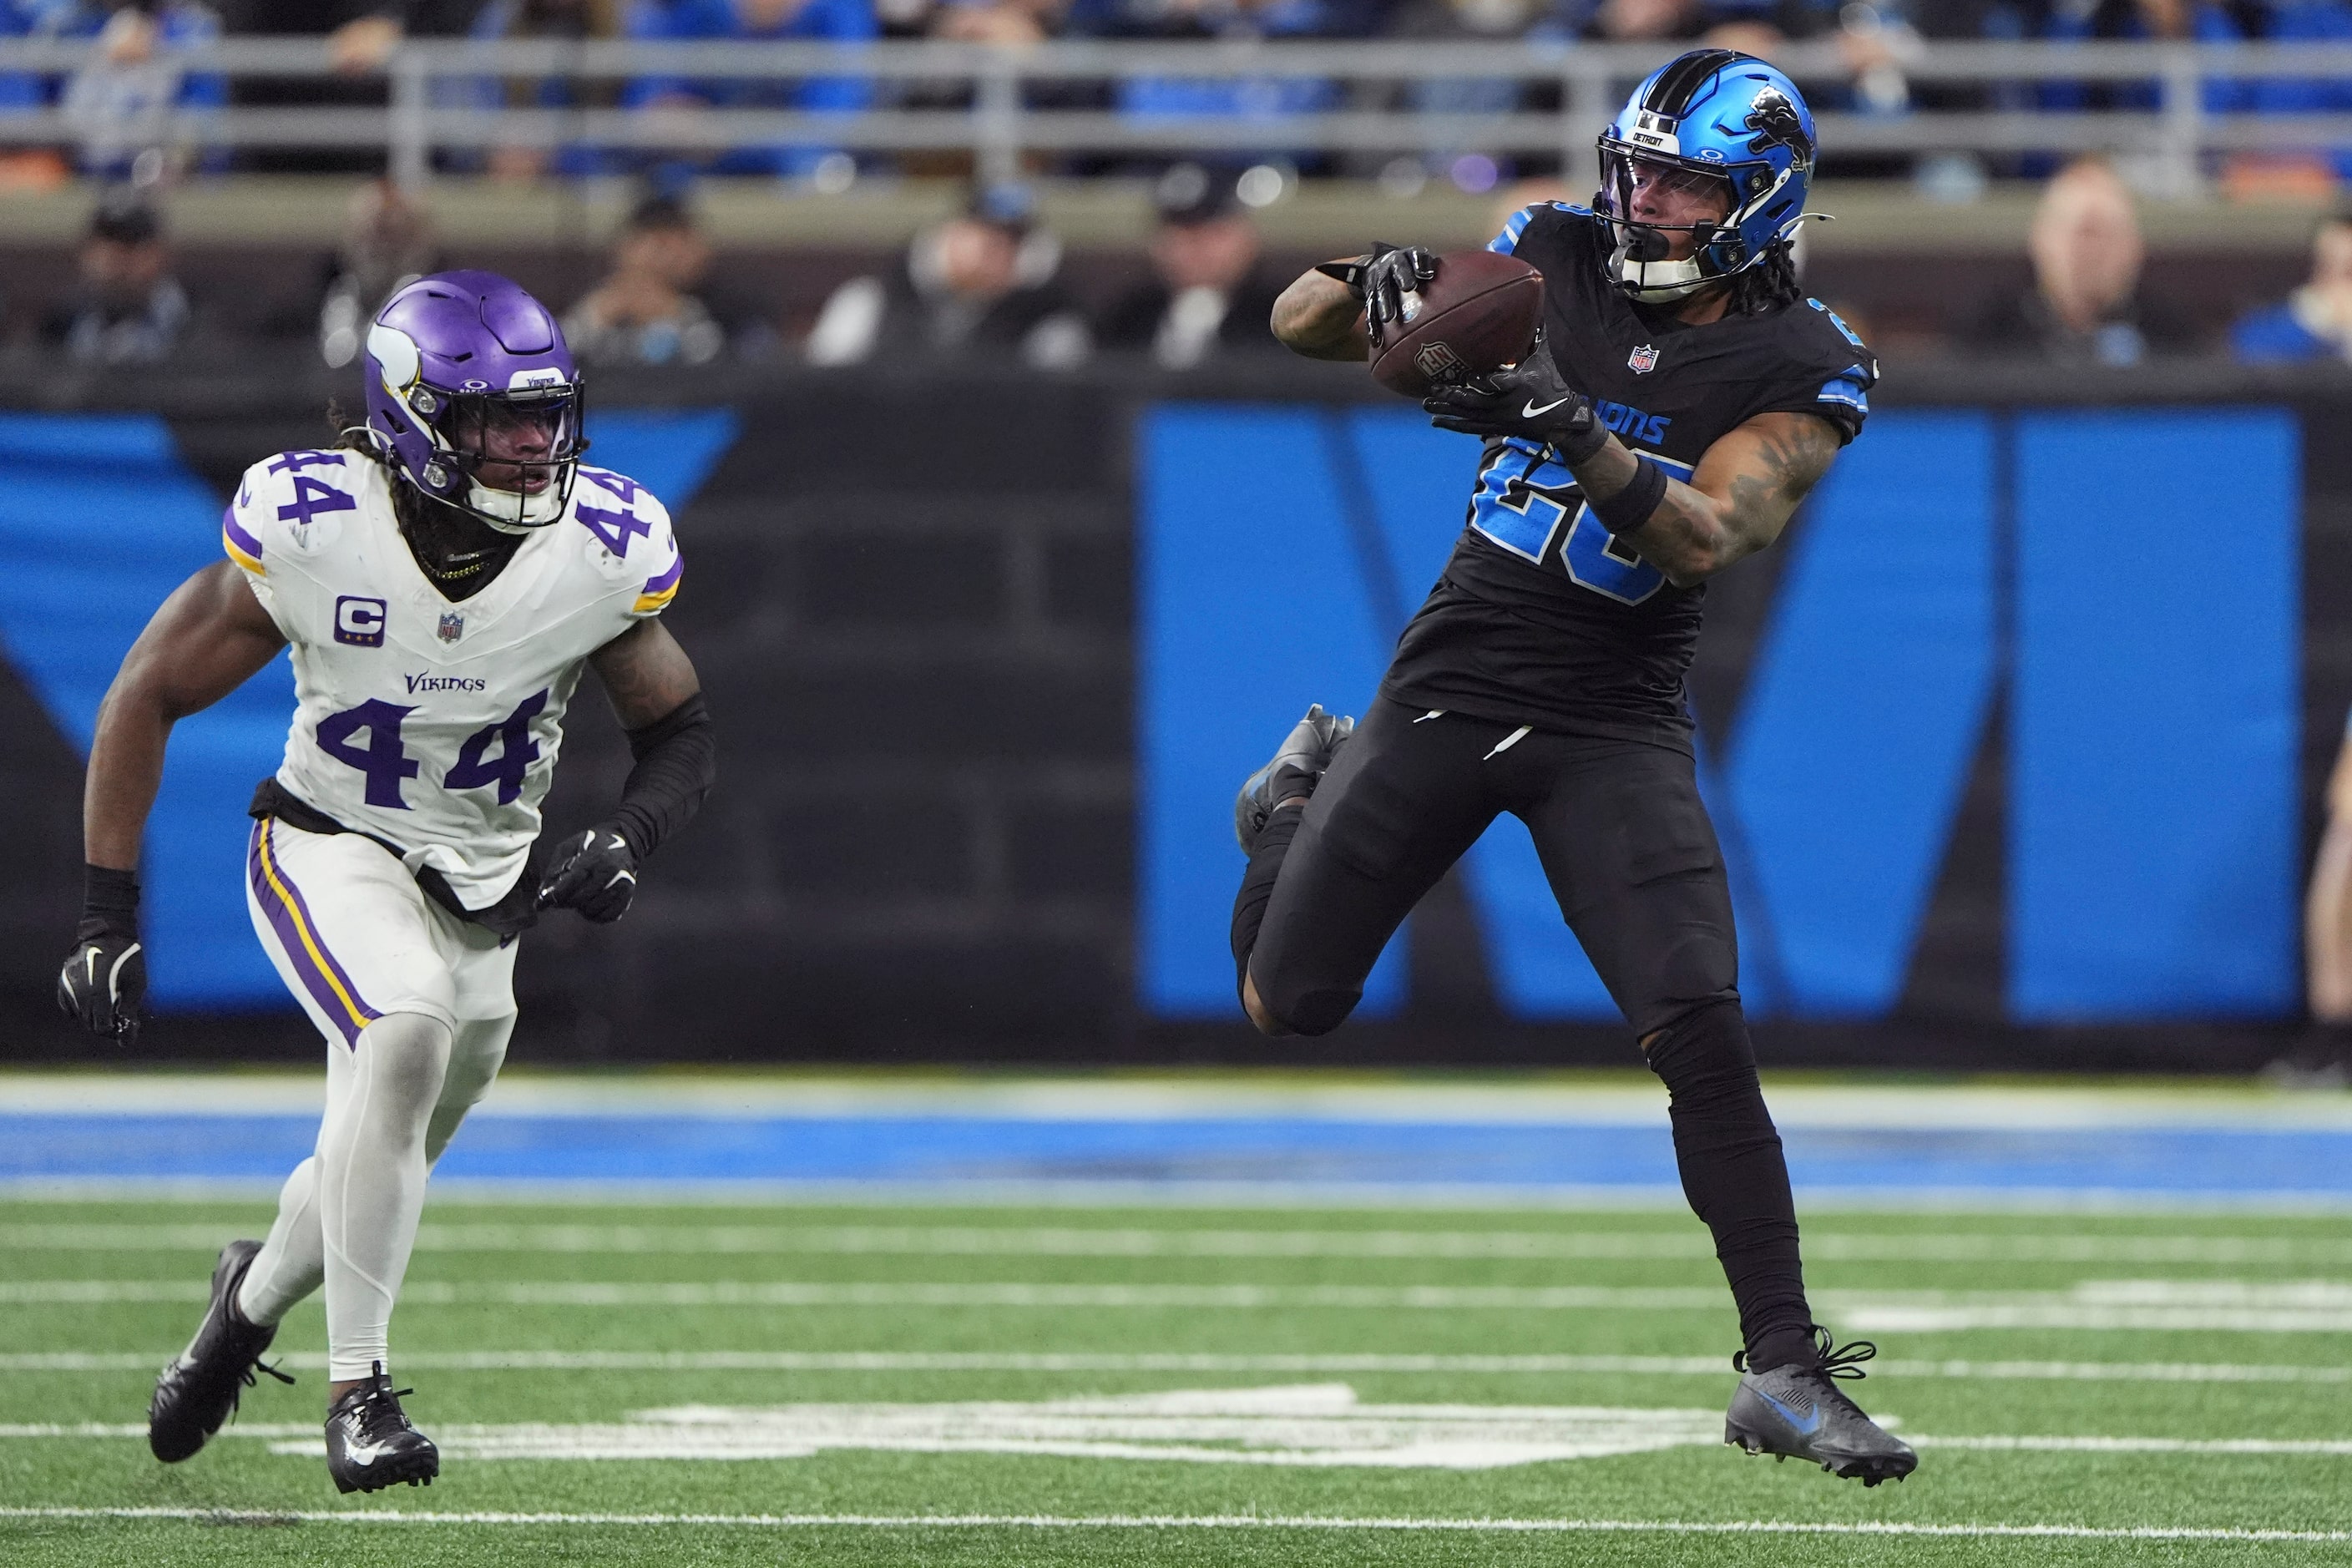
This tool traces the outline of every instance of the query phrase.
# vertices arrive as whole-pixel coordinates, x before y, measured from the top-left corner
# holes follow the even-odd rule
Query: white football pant
[[[257,931],[284,981],[328,1040],[328,1096],[314,1154],[296,1167],[282,1189],[278,1216],[239,1289],[238,1309],[252,1321],[269,1324],[324,1283],[331,1381],[366,1378],[373,1363],[388,1363],[388,1324],[415,1237],[428,1171],[498,1072],[516,1018],[510,985],[516,944],[452,915],[425,897],[406,869],[385,848],[359,835],[315,835],[271,820],[255,824],[248,852],[247,902]]]

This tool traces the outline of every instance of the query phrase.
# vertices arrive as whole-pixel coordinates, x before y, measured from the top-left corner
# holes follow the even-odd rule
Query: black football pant
[[[1296,1033],[1319,1036],[1336,1027],[1357,1005],[1372,965],[1408,912],[1504,811],[1526,822],[1561,911],[1666,1086],[1680,1174],[1691,1206],[1710,1228],[1738,1303],[1750,1358],[1765,1368],[1811,1358],[1811,1317],[1802,1285],[1792,1199],[1780,1142],[1764,1104],[1737,988],[1737,943],[1725,866],[1687,753],[1656,745],[1548,733],[1452,713],[1433,716],[1378,699],[1303,810],[1278,811],[1260,837],[1234,912],[1234,952],[1273,1016]]]

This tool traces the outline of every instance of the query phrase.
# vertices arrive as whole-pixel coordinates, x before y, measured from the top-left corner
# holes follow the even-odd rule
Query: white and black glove
[[[1437,389],[1423,401],[1436,427],[1486,437],[1513,438],[1552,447],[1571,468],[1591,457],[1608,439],[1609,432],[1595,417],[1590,399],[1566,383],[1546,346],[1539,343],[1519,364]]]
[[[142,947],[137,932],[138,887],[134,872],[87,865],[84,917],[77,931],[77,944],[61,967],[57,995],[61,1011],[89,1033],[126,1045],[136,1042],[146,984]]]
[[[638,857],[625,837],[610,824],[587,829],[561,845],[537,894],[538,909],[572,908],[594,923],[612,923],[627,911],[636,887]]]
[[[1377,242],[1367,255],[1349,260],[1322,264],[1316,269],[1343,283],[1364,308],[1370,337],[1375,344],[1384,343],[1390,327],[1402,324],[1404,318],[1403,294],[1417,292],[1438,275],[1439,258],[1425,247],[1395,247]]]

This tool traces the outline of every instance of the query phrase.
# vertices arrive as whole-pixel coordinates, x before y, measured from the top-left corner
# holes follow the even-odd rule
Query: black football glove
[[[561,846],[537,895],[538,909],[572,908],[594,923],[610,923],[621,918],[630,906],[636,885],[637,857],[625,837],[610,825],[585,830]]]
[[[1316,269],[1342,282],[1365,308],[1369,334],[1375,344],[1384,343],[1390,325],[1402,325],[1406,320],[1402,295],[1417,292],[1437,276],[1439,262],[1436,254],[1423,247],[1400,247],[1376,242],[1369,254],[1352,260],[1322,264]]]
[[[1607,440],[1608,431],[1596,420],[1590,399],[1566,383],[1546,346],[1540,343],[1517,365],[1436,389],[1422,405],[1439,428],[1492,437],[1507,437],[1551,447],[1570,467],[1590,458]]]
[[[136,1041],[146,985],[143,953],[135,921],[138,890],[133,872],[88,866],[84,918],[77,931],[77,945],[65,962],[58,975],[58,1000],[62,1011],[89,1032],[127,1046]]]

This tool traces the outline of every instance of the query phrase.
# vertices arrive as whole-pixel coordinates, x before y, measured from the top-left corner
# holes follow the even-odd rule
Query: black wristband
[[[1605,500],[1587,497],[1587,505],[1613,536],[1634,531],[1649,519],[1664,498],[1668,481],[1665,472],[1647,457],[1638,458],[1636,473],[1627,485]]]
[[[110,935],[135,939],[137,934],[137,912],[140,889],[135,871],[85,864],[85,894],[81,922],[78,930],[78,940],[85,942]]]

